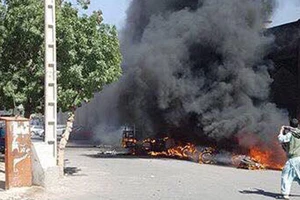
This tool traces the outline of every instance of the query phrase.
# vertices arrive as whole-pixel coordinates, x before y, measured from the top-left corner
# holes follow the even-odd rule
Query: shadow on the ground
[[[78,172],[81,172],[81,169],[76,167],[65,167],[64,170],[64,174],[67,176],[87,176],[86,174],[80,173]]]
[[[6,190],[5,189],[5,181],[0,180],[0,191]]]
[[[81,171],[82,170],[76,167],[65,167],[64,170],[64,174],[67,175],[74,175]]]
[[[240,193],[245,194],[255,194],[264,196],[269,197],[275,198],[281,195],[280,193],[267,192],[267,191],[260,189],[254,188],[256,189],[250,190],[245,190],[239,191]],[[289,195],[292,197],[300,197],[300,195]]]

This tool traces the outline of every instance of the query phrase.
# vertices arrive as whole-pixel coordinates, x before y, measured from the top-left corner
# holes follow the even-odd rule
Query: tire
[[[213,162],[213,155],[209,152],[205,152],[201,155],[201,159],[204,164],[209,164]]]

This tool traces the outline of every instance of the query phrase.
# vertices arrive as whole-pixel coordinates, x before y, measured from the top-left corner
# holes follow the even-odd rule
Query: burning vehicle
[[[214,159],[214,155],[216,152],[214,148],[210,147],[204,147],[200,148],[200,147],[196,148],[196,146],[190,143],[185,144],[185,145],[177,143],[175,140],[168,137],[160,138],[148,138],[139,141],[135,136],[135,130],[130,128],[125,127],[123,131],[122,138],[122,146],[128,149],[131,154],[149,155],[155,157],[168,157],[195,161],[195,162],[208,164],[215,163]]]
[[[238,156],[239,164],[238,163],[237,168],[253,170],[266,169],[266,167],[265,166],[254,159],[248,156]]]
[[[157,139],[152,138],[148,138],[143,140],[142,143],[142,147],[143,151],[148,152],[146,153],[153,152],[161,152],[167,150],[170,145],[171,142],[170,142],[168,137],[164,137],[166,138],[155,138]]]
[[[262,170],[266,169],[281,170],[283,166],[282,164],[273,163],[271,159],[271,151],[263,151],[257,148],[254,148],[249,151],[247,155],[226,152],[217,150],[217,147],[209,147],[197,146],[191,143],[187,143],[179,142],[173,139],[168,137],[160,138],[148,138],[141,140],[137,140],[134,128],[125,127],[122,134],[122,147],[129,150],[129,155],[148,155],[152,157],[159,157],[172,158],[192,161],[201,164],[214,164],[231,166],[236,167],[241,169],[256,170]]]
[[[122,147],[129,149],[129,153],[130,152],[133,154],[135,154],[137,145],[137,141],[135,133],[135,129],[130,127],[125,126],[125,127],[122,134]]]
[[[133,128],[131,127],[125,126],[122,135],[122,147],[126,148],[131,152],[134,154],[138,153],[143,155],[147,154],[152,151],[165,151],[166,149],[166,140],[169,138],[157,139],[153,139],[149,138],[142,140],[138,140],[136,136],[136,131],[134,127]]]

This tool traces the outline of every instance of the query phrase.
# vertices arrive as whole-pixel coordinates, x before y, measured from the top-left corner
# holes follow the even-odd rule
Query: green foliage
[[[83,9],[88,9],[88,7],[90,4],[90,0],[77,0],[78,4],[80,4]]]
[[[15,104],[24,103],[26,109],[32,110],[36,107],[41,108],[38,102],[41,102],[43,95],[43,58],[43,23],[42,25],[43,16],[42,1],[30,0],[10,0],[2,7],[0,15],[2,19],[1,40],[0,68],[1,81],[0,82],[0,92],[1,104],[9,108],[13,108]]]
[[[58,106],[65,111],[69,111],[80,106],[81,102],[90,100],[95,92],[101,91],[104,85],[115,81],[121,74],[121,67],[120,69],[121,57],[116,28],[102,23],[102,19],[101,12],[95,12],[90,16],[85,15],[80,16],[77,9],[73,7],[70,3],[63,2],[56,7],[57,27],[57,59],[58,81]],[[23,104],[27,113],[42,111],[43,106],[44,90],[44,20],[43,14],[44,10],[43,1],[39,0],[7,0],[5,3],[0,5],[0,71],[1,78],[0,85],[0,104],[12,109],[15,104]]]

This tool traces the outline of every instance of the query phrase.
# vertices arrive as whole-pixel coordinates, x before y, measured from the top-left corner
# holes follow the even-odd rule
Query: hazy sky
[[[103,13],[104,18],[104,22],[111,24],[114,24],[120,29],[124,26],[126,17],[126,11],[128,7],[131,0],[91,0],[91,4],[88,11],[84,11],[90,14],[93,10],[97,10],[101,9]],[[277,0],[278,2],[278,6],[272,18],[273,23],[269,26],[275,26],[300,19],[300,0]]]
[[[272,22],[271,26],[275,26],[300,19],[300,0],[277,0],[278,2],[278,6],[272,18]]]

